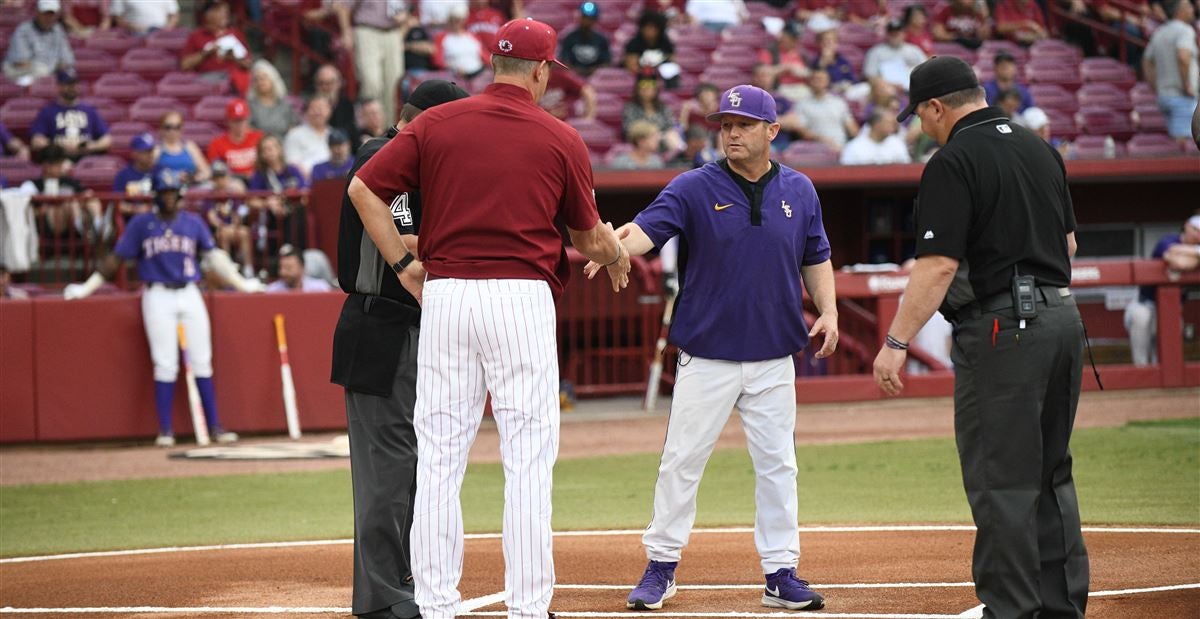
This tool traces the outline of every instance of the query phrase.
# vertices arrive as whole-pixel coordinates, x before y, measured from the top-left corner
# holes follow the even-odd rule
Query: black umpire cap
[[[421,110],[425,110],[447,102],[469,97],[469,93],[453,82],[433,79],[421,82],[413,91],[405,103]]]
[[[904,122],[920,103],[938,97],[979,86],[978,79],[973,69],[964,61],[954,56],[936,56],[920,64],[912,70],[910,79],[909,102],[897,117],[897,121]]]

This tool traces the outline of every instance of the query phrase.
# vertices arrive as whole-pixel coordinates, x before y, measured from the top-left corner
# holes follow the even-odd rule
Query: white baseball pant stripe
[[[664,448],[655,490],[652,520],[642,538],[649,560],[679,562],[695,521],[697,492],[707,462],[735,404],[739,410],[756,476],[755,499],[755,541],[764,574],[797,566],[800,554],[798,528],[797,469],[794,440],[796,406],[794,365],[791,357],[755,362],[735,362],[694,357],[683,353],[679,364]]]
[[[552,551],[551,509],[552,469],[558,453],[559,430],[558,371],[555,306],[548,284],[540,280],[488,280],[432,279],[425,283],[418,353],[417,399],[413,416],[418,445],[417,490],[411,539],[415,597],[424,619],[449,619],[459,613],[461,598],[457,589],[463,567],[463,523],[459,496],[469,451],[481,423],[486,391],[491,393],[505,475],[505,498],[502,539],[505,558],[505,597],[510,618],[546,619],[555,580]]]
[[[193,283],[181,289],[171,289],[161,286],[149,285],[142,295],[142,312],[144,325],[148,340],[154,369],[154,380],[161,382],[176,382],[179,367],[179,344],[176,324],[183,323],[188,345],[188,354],[194,375],[198,378],[212,377],[212,353],[209,317],[201,293]]]

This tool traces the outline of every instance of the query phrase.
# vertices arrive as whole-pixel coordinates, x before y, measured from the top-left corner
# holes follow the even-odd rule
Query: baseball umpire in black
[[[916,261],[898,313],[874,363],[875,382],[888,394],[897,395],[903,388],[899,373],[905,362],[907,344],[939,306],[954,325],[955,431],[965,490],[977,529],[972,568],[978,596],[985,607],[983,616],[1007,619],[1084,617],[1088,592],[1089,562],[1081,533],[1069,442],[1080,391],[1084,337],[1082,322],[1069,286],[1076,223],[1062,158],[1038,136],[1014,123],[998,108],[988,106],[971,66],[954,57],[934,57],[912,70],[910,101],[898,119],[917,113],[924,131],[942,146],[923,169],[916,208]]]
[[[408,268],[416,252],[420,220],[419,195],[411,193],[396,196],[391,204],[392,225],[371,221],[365,224],[348,196],[343,196],[338,243],[338,280],[348,295],[335,330],[331,381],[345,388],[354,503],[354,577],[352,611],[356,616],[383,619],[419,617],[414,597],[410,566],[409,537],[413,515],[417,451],[413,417],[416,394],[417,348],[421,304],[405,287],[405,278],[415,277]],[[348,179],[408,123],[425,109],[469,95],[450,81],[432,80],[419,84],[401,110],[401,120],[384,136],[367,141],[359,150]],[[411,252],[401,261],[388,266],[371,237],[378,234],[399,236]]]

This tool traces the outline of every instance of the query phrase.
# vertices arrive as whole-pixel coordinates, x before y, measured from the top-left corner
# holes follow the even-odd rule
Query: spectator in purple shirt
[[[349,136],[343,131],[337,128],[331,128],[329,133],[328,142],[331,160],[314,165],[311,175],[312,183],[329,179],[345,179],[354,162],[351,156],[351,146]]]
[[[117,173],[113,185],[113,191],[130,196],[153,196],[153,183],[156,171],[155,158],[155,142],[153,134],[147,132],[135,136],[130,140],[131,156],[131,163]],[[122,213],[145,212],[151,210],[152,202],[131,203],[123,201],[120,206]]]
[[[267,135],[262,138],[257,147],[257,161],[254,172],[247,186],[250,191],[271,191],[276,193],[309,187],[305,176],[298,167],[287,163],[284,158],[282,145],[276,136]],[[247,200],[251,207],[260,213],[260,225],[272,228],[283,225],[285,229],[283,238],[290,240],[297,240],[303,237],[304,218],[302,212],[297,218],[292,216],[299,204],[296,200],[277,195],[273,195],[263,198],[257,197]]]
[[[986,99],[989,105],[995,105],[999,95],[1005,91],[1016,91],[1020,96],[1019,113],[1034,105],[1034,101],[1028,90],[1017,81],[1018,67],[1015,57],[1006,51],[1001,51],[995,55],[993,65],[994,79],[985,83],[984,86]]]
[[[102,153],[108,150],[111,144],[108,126],[93,106],[79,102],[78,76],[73,70],[65,69],[56,73],[59,95],[57,100],[46,105],[37,115],[31,127],[31,148],[36,153],[52,143],[63,148],[69,159],[76,160],[90,154]]]

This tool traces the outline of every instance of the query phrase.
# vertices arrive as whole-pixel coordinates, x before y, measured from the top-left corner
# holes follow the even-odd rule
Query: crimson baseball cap
[[[227,120],[244,120],[250,117],[250,112],[247,102],[241,99],[233,99],[227,103],[225,110],[225,116]]]
[[[773,123],[777,122],[777,105],[772,95],[764,90],[751,85],[739,85],[726,90],[721,96],[719,110],[707,116],[708,121],[718,121],[722,115],[729,114],[742,116]]]
[[[553,62],[563,68],[569,68],[554,56],[557,45],[557,32],[552,26],[529,18],[508,21],[497,31],[490,50],[492,54],[529,60]]]
[[[905,121],[920,103],[941,96],[979,86],[978,79],[973,69],[964,61],[954,56],[936,56],[914,67],[910,75],[909,103],[896,118],[900,122]]]

